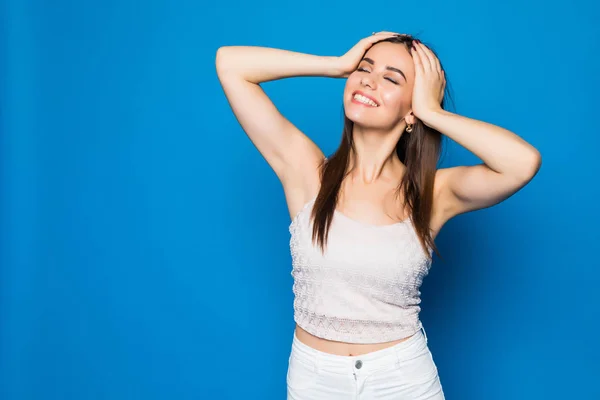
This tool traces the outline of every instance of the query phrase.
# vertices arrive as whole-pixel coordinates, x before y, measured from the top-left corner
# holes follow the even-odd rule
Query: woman
[[[228,46],[218,49],[216,63],[220,83],[241,126],[282,182],[292,222],[290,226],[294,284],[294,319],[296,323],[287,375],[288,399],[444,399],[443,391],[419,316],[420,286],[430,267],[435,237],[445,223],[455,215],[495,205],[518,191],[532,179],[541,165],[540,152],[513,133],[490,124],[444,111],[445,74],[435,53],[412,36],[381,31],[363,39],[341,57],[324,57],[269,48]],[[259,85],[263,82],[294,76],[347,77],[343,98],[345,124],[340,148],[328,159],[310,139],[280,114]],[[442,135],[446,135],[478,156],[484,162],[479,165],[437,169]]]

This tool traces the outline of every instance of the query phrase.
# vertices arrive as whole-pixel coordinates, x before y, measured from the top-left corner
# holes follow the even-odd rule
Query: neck
[[[352,134],[354,143],[355,151],[350,153],[350,167],[352,179],[359,179],[364,183],[374,183],[378,181],[396,182],[406,168],[397,155],[396,150],[396,146],[400,138],[403,133],[403,129],[398,128],[393,131],[379,131],[354,125]]]

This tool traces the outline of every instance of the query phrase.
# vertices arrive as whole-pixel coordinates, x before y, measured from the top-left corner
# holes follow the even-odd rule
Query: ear
[[[416,118],[412,112],[412,110],[405,118],[405,122],[408,124],[415,124],[416,120]]]

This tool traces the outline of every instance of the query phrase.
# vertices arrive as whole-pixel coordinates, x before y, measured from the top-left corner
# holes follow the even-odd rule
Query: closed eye
[[[397,85],[399,84],[398,82],[391,78],[387,77],[383,78],[386,79],[391,82]],[[359,67],[358,69],[357,67],[357,71],[364,72],[369,72],[368,70],[363,67]]]

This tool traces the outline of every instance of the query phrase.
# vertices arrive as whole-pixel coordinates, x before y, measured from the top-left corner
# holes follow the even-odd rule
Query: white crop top
[[[420,308],[420,287],[431,266],[430,260],[424,252],[410,219],[390,225],[371,225],[354,220],[336,210],[331,224],[324,255],[317,245],[312,243],[312,223],[310,216],[315,199],[311,199],[294,218],[289,226],[292,263],[294,320],[302,328],[313,335],[330,340],[352,343],[383,343],[407,337],[417,332],[422,326],[419,316]]]

